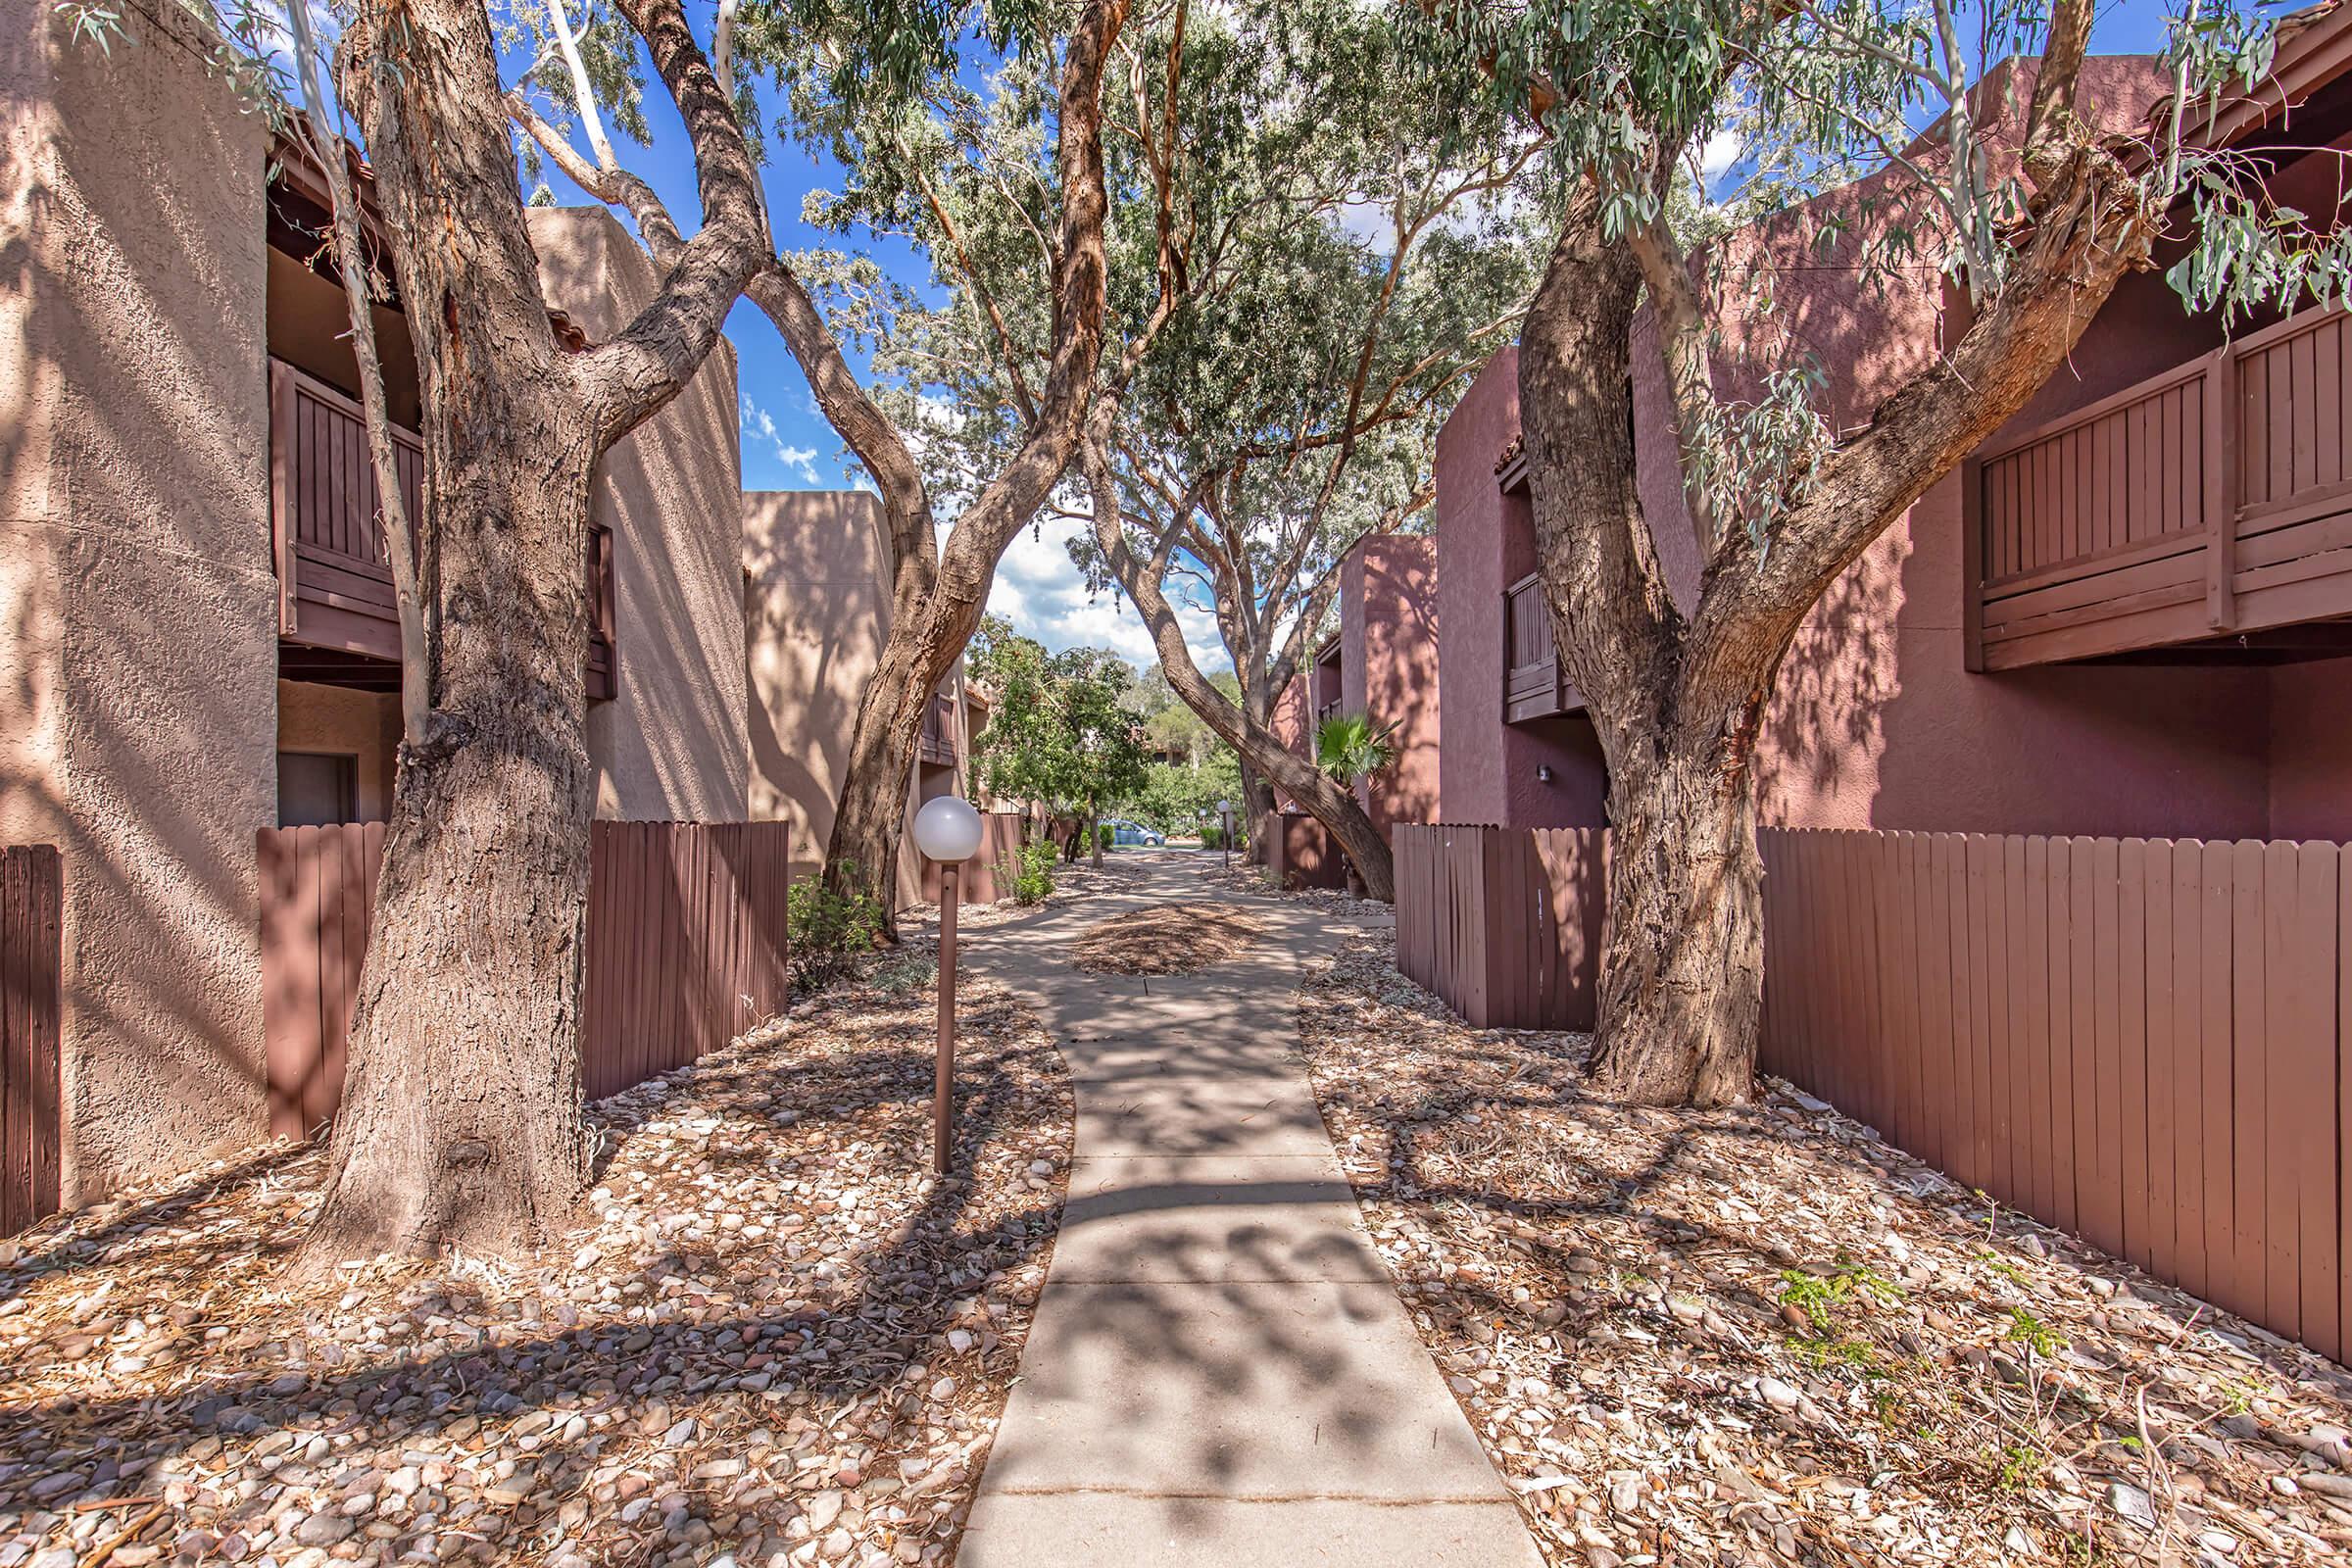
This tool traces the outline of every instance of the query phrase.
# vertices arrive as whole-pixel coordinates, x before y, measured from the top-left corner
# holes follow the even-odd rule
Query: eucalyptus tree
[[[1391,887],[1389,851],[1357,802],[1274,733],[1273,709],[1332,608],[1340,559],[1362,534],[1402,524],[1426,504],[1434,411],[1513,330],[1540,259],[1527,237],[1541,135],[1508,130],[1499,113],[1469,115],[1459,152],[1438,147],[1460,106],[1398,97],[1399,41],[1386,14],[1344,1],[1193,9],[1180,2],[1135,27],[1124,49],[1130,92],[1109,110],[1111,332],[1086,426],[1086,495],[1063,497],[1060,510],[1094,524],[1074,550],[1098,587],[1113,587],[1139,608],[1174,692],[1243,757],[1260,809],[1276,786],[1327,823],[1382,897]],[[882,331],[880,358],[905,375],[904,397],[949,391],[956,411],[924,451],[942,488],[965,484],[1025,422],[1025,373],[1049,312],[1031,224],[1003,180],[937,195],[933,254],[955,257],[948,303],[928,311],[904,302]],[[1200,671],[1181,629],[1178,602],[1207,602],[1239,679],[1238,703]],[[1018,120],[997,120],[975,140],[1018,145]]]
[[[549,1242],[571,1224],[588,1186],[592,1145],[580,1113],[578,1040],[593,779],[585,740],[588,607],[581,573],[595,467],[608,449],[675,396],[699,368],[767,243],[756,170],[725,94],[675,0],[617,0],[629,37],[688,128],[702,211],[698,233],[665,261],[655,296],[607,342],[569,348],[558,339],[527,232],[500,98],[497,25],[483,0],[411,0],[278,12],[249,0],[187,3],[216,38],[216,67],[318,161],[332,194],[332,250],[347,299],[372,458],[383,488],[403,651],[403,735],[325,1197],[302,1255],[308,1269],[380,1252],[509,1251]],[[427,482],[414,536],[398,500],[369,309],[388,281],[404,304],[419,368]],[[366,248],[346,113],[371,172],[381,253]],[[104,45],[117,14],[92,0],[66,0],[69,24]],[[336,20],[329,104],[314,25]]]
[[[1762,988],[1761,870],[1755,842],[1751,758],[1779,666],[1801,623],[1832,582],[1911,505],[2025,404],[2061,364],[2121,276],[2143,266],[2168,220],[2201,236],[2175,278],[2197,304],[2283,303],[2307,285],[2341,296],[2346,271],[2340,238],[2301,251],[2294,221],[2263,204],[2253,169],[2198,142],[2194,128],[2222,92],[2260,83],[2270,65],[2267,31],[2236,14],[2187,1],[2169,26],[2170,108],[2150,124],[2101,123],[2121,107],[2083,101],[2092,0],[1994,0],[1970,8],[1943,0],[1432,0],[1400,8],[1435,77],[1544,127],[1565,194],[1520,346],[1519,391],[1540,565],[1565,668],[1587,699],[1608,766],[1613,846],[1593,1076],[1605,1092],[1651,1103],[1738,1102],[1750,1092]],[[1883,276],[1923,256],[1968,300],[1964,332],[1921,363],[1857,429],[1833,427],[1824,369],[1788,349],[1763,270],[1741,269],[1738,239],[1697,256],[1675,211],[1722,220],[1727,207],[1743,217],[1778,213]],[[1670,595],[1635,478],[1628,332],[1643,298],[1654,308],[1687,506],[1704,571],[1688,610]],[[1725,134],[1740,141],[1752,178],[1736,194],[1708,188],[1697,149]],[[1849,198],[1816,199],[1883,163],[1888,172]]]
[[[891,620],[878,664],[858,710],[826,859],[828,881],[891,906],[906,782],[930,698],[980,622],[998,561],[1073,461],[1103,340],[1105,282],[1102,109],[1130,10],[1127,0],[1046,6],[1034,0],[896,0],[852,5],[845,0],[718,0],[711,29],[740,142],[764,146],[755,76],[774,81],[783,104],[776,138],[826,148],[851,174],[847,192],[809,205],[836,225],[908,234],[951,273],[966,241],[953,219],[958,204],[1004,197],[1040,267],[1034,356],[1022,362],[1020,420],[953,497],[958,511],[942,538],[934,493],[917,452],[964,412],[935,397],[892,398],[893,385],[860,383],[842,342],[867,335],[905,299],[868,260],[827,253],[788,257],[765,245],[744,292],[774,323],[809,382],[817,407],[861,464],[882,501],[893,572]],[[651,185],[621,162],[607,124],[642,144],[650,135],[634,55],[609,5],[626,20],[623,0],[529,0],[516,30],[537,53],[503,106],[529,146],[591,195],[627,212],[658,264],[688,243]],[[1004,134],[977,144],[978,124],[997,124]]]

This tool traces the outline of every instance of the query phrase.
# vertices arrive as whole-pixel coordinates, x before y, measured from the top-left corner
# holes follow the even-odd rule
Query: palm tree
[[[1359,783],[1385,770],[1395,762],[1394,726],[1376,726],[1366,713],[1335,714],[1318,725],[1315,738],[1317,767],[1345,788],[1352,789]],[[1360,898],[1363,893],[1363,881],[1354,860],[1343,852],[1348,892]]]
[[[1316,761],[1320,769],[1342,785],[1350,786],[1385,770],[1395,761],[1394,726],[1376,726],[1366,713],[1336,714],[1320,723],[1316,733]]]

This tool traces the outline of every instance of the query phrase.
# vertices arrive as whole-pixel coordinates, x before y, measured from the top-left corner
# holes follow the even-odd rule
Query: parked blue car
[[[1163,834],[1145,825],[1126,819],[1104,819],[1102,824],[1113,830],[1113,845],[1118,846],[1133,846],[1155,847],[1164,846],[1166,841]]]

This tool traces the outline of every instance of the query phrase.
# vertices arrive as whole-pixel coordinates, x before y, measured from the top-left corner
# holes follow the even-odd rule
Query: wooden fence
[[[1955,1178],[2338,1360],[2352,1342],[2352,1084],[2342,1069],[2352,1022],[2352,880],[2338,845],[1779,831],[1761,835],[1767,872],[1767,978],[1761,1064],[1834,1102]]]
[[[1254,829],[1263,847],[1266,869],[1279,886],[1295,891],[1305,888],[1341,889],[1347,885],[1347,864],[1339,844],[1318,819],[1305,813],[1285,811],[1261,815]]]
[[[1605,835],[1595,830],[1512,830],[1485,826],[1397,824],[1391,839],[1395,856],[1397,965],[1406,975],[1444,999],[1472,1026],[1591,1030],[1594,1020],[1596,978],[1605,906]]]
[[[1766,977],[1760,1065],[1822,1097],[1962,1182],[2339,1361],[2352,1345],[2352,848],[2316,844],[1768,830],[1759,837],[1765,865]],[[1419,826],[1396,829],[1398,967],[1479,1026],[1591,1027],[1604,888],[1600,835]]]
[[[0,1235],[9,1235],[59,1209],[61,1195],[61,951],[62,859],[55,846],[0,848]]]
[[[783,1007],[787,991],[786,906],[789,878],[784,823],[707,824],[599,821],[593,824],[585,956],[581,1070],[585,1094],[595,1100],[693,1060]],[[348,1027],[366,948],[383,838],[382,824],[265,829],[258,834],[269,1106],[272,1133],[302,1136],[332,1117],[343,1090]]]
[[[982,812],[983,836],[981,848],[964,865],[960,881],[959,902],[965,905],[992,904],[1012,896],[1018,855],[1022,842],[1022,814],[1013,812]],[[940,897],[940,868],[937,861],[922,859],[922,897],[935,905]]]

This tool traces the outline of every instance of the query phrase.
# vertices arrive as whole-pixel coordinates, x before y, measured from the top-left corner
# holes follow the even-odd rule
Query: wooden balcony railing
[[[935,695],[925,714],[920,737],[919,753],[923,762],[953,767],[956,760],[953,724],[954,698],[947,695]]]
[[[399,628],[382,526],[382,501],[367,440],[363,413],[357,402],[288,364],[271,361],[271,521],[279,590],[279,629],[282,640],[311,648],[397,662],[400,653]],[[591,700],[613,697],[616,677],[613,637],[613,542],[610,528],[592,524],[584,563],[592,619],[587,675]],[[394,439],[404,502],[414,529],[422,514],[425,466],[422,443],[414,431],[395,428]]]
[[[2312,310],[1984,451],[1963,466],[1969,665],[1992,670],[2166,647],[2352,613],[2352,332],[2341,311]]]
[[[1563,673],[1555,648],[1549,611],[1539,574],[1531,574],[1506,588],[1503,601],[1504,675],[1504,722],[1516,723],[1580,711],[1585,706],[1581,695]]]

